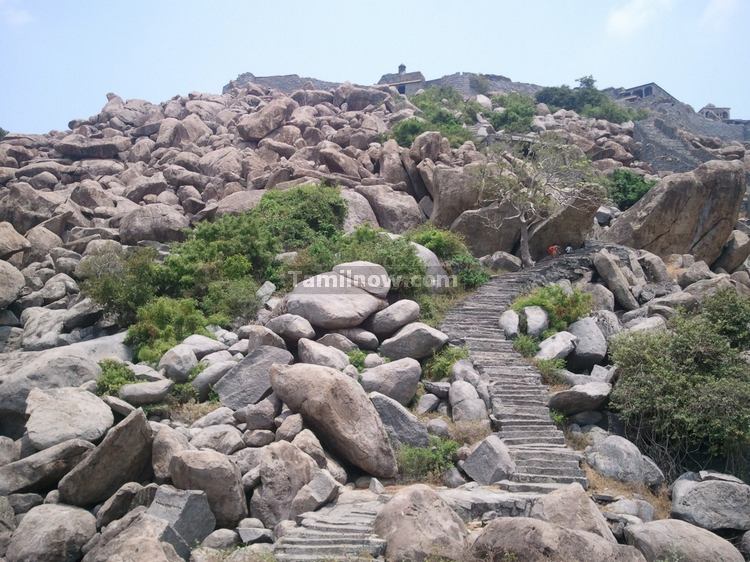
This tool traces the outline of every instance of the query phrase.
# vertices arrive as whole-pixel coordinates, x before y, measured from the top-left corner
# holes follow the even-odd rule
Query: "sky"
[[[291,73],[327,80],[371,84],[403,62],[409,70],[421,70],[428,79],[459,71],[501,74],[514,80],[545,85],[571,84],[582,75],[594,75],[598,87],[638,85],[653,81],[697,109],[710,102],[732,108],[732,117],[750,119],[750,0],[263,0],[0,0],[0,127],[15,132],[39,133],[66,129],[69,120],[95,115],[106,102],[107,92],[157,103],[193,91],[220,93],[223,85],[244,71],[260,76]]]

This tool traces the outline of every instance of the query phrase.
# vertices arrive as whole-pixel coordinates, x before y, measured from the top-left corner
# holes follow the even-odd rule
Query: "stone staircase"
[[[663,124],[661,126],[652,119],[636,122],[634,137],[641,145],[640,159],[650,163],[656,171],[677,172],[683,172],[690,171],[706,161],[712,159],[711,155],[694,147],[676,135],[676,132],[670,132],[669,127]]]
[[[563,434],[552,422],[547,404],[548,389],[542,382],[540,372],[512,348],[512,342],[506,340],[498,322],[499,317],[517,296],[527,291],[538,281],[542,267],[496,277],[479,289],[447,314],[441,328],[451,339],[452,343],[465,345],[469,349],[471,359],[479,372],[489,377],[492,406],[491,418],[498,435],[509,447],[517,466],[517,471],[510,480],[498,482],[499,486],[511,492],[546,493],[568,483],[577,482],[587,488],[587,481],[580,465],[581,455],[566,446]]]
[[[374,521],[378,511],[383,504],[377,500],[368,501],[340,502],[315,512],[302,514],[298,519],[298,526],[289,531],[274,544],[274,558],[279,561],[346,561],[357,562],[367,560],[382,560],[387,542],[373,534]]]

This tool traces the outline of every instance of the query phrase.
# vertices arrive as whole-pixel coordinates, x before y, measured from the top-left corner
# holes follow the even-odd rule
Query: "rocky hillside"
[[[740,423],[729,430],[741,456],[701,449],[701,438],[729,441],[691,427],[692,455],[722,472],[660,458],[630,431],[639,406],[630,402],[640,359],[625,362],[628,337],[641,333],[632,353],[655,341],[677,359],[688,349],[670,336],[694,321],[726,359],[718,365],[695,352],[703,371],[689,372],[731,381],[745,396],[749,229],[740,218],[749,161],[742,146],[713,147],[715,159],[683,174],[659,174],[644,158],[632,124],[587,118],[513,96],[478,96],[467,101],[445,89],[438,97],[408,98],[387,87],[298,85],[285,93],[251,81],[231,84],[220,96],[196,93],[158,104],[113,95],[97,116],[72,121],[68,132],[8,136],[0,142],[0,560],[743,560],[740,551],[750,553],[750,486],[728,473],[728,460],[742,457],[748,436]],[[717,315],[688,319],[682,307]],[[731,401],[739,419],[747,419],[742,400]],[[517,112],[527,128],[522,135],[513,129]],[[689,387],[709,398],[716,387]],[[685,331],[685,345],[694,345],[697,331]],[[697,426],[724,425],[704,416]]]

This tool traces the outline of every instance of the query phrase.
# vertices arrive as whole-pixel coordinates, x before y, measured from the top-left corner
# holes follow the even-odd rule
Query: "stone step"
[[[573,467],[548,467],[517,463],[516,464],[516,468],[520,473],[556,476],[573,476],[582,477],[586,474],[577,466]]]
[[[555,437],[533,437],[529,436],[527,437],[517,437],[501,438],[508,446],[521,445],[527,445],[532,444],[536,445],[547,444],[556,444],[562,446],[566,444],[563,436]]]
[[[515,493],[530,493],[545,494],[558,489],[566,485],[567,484],[545,483],[525,483],[515,482],[507,480],[503,480],[496,483],[497,486],[507,491]]]
[[[351,556],[356,556],[360,558],[364,558],[368,555],[374,557],[381,556],[385,550],[386,543],[383,540],[382,544],[365,546],[356,544],[324,545],[282,546],[274,550],[277,557],[282,556],[294,556],[286,559],[291,560],[301,560],[300,556],[310,556],[309,560],[318,560],[325,561],[330,560],[334,557],[344,557],[339,559],[349,560]]]
[[[531,429],[510,427],[505,429],[500,432],[500,436],[504,439],[508,438],[529,437],[540,438],[547,437],[551,437],[555,438],[562,437],[564,438],[564,434],[558,429],[553,426],[549,428],[537,427]]]
[[[583,476],[569,476],[557,475],[535,474],[521,473],[517,472],[512,475],[511,480],[520,483],[557,483],[568,484],[577,482],[586,488],[587,484],[587,479]]]
[[[537,418],[530,417],[528,418],[505,418],[499,420],[503,427],[524,428],[545,427],[549,426],[554,427],[548,416]]]

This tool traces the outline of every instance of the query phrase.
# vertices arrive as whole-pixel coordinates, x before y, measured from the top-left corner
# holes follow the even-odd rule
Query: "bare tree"
[[[487,163],[479,169],[475,182],[481,205],[507,209],[511,215],[503,215],[502,220],[489,216],[482,217],[492,229],[500,230],[504,221],[517,219],[520,223],[520,254],[524,267],[535,265],[529,249],[529,231],[534,224],[548,217],[559,208],[581,205],[590,206],[593,201],[601,201],[604,197],[604,189],[596,182],[597,174],[579,148],[556,135],[547,133],[534,140],[526,140],[509,144],[495,144],[487,149]]]

